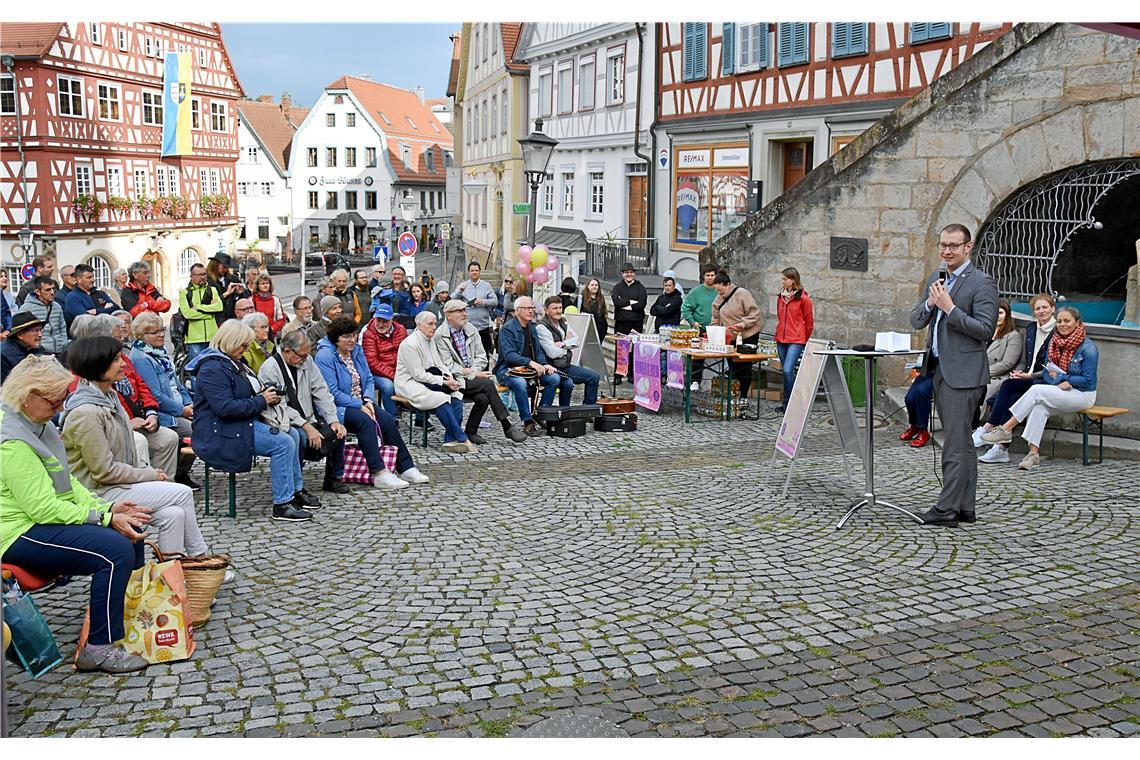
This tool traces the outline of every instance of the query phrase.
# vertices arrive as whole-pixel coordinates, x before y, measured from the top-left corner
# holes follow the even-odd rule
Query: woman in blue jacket
[[[1055,329],[1050,340],[1044,371],[1043,383],[1032,386],[1010,409],[1011,417],[1006,423],[982,435],[982,441],[998,444],[1011,442],[1013,429],[1022,421],[1026,423],[1022,436],[1029,444],[1029,453],[1019,465],[1019,469],[1028,470],[1040,465],[1039,444],[1047,421],[1050,415],[1060,412],[1078,412],[1095,404],[1099,355],[1096,345],[1087,337],[1080,313],[1076,308],[1066,306],[1057,310]]]
[[[283,400],[274,387],[265,387],[240,359],[254,339],[253,330],[236,320],[229,320],[219,328],[208,348],[188,363],[187,371],[196,376],[192,445],[198,456],[211,467],[226,472],[247,472],[251,470],[253,455],[270,456],[270,472],[273,495],[273,520],[303,521],[313,518],[309,509],[321,506],[319,500],[304,488],[298,447],[303,445],[300,429],[291,429],[290,434],[278,434],[260,419],[261,412]]]
[[[158,419],[161,426],[176,431],[180,441],[192,435],[193,408],[191,395],[184,385],[178,381],[177,373],[165,347],[166,330],[161,318],[156,312],[143,311],[131,323],[131,334],[134,339],[129,355],[132,364],[158,403]],[[179,458],[174,481],[196,490],[201,486],[188,475],[195,459],[193,453]]]
[[[429,478],[416,468],[393,416],[373,403],[371,396],[374,387],[371,373],[361,345],[355,341],[359,327],[352,318],[343,316],[332,320],[329,325],[327,335],[318,342],[315,361],[329,387],[337,408],[338,417],[345,427],[356,436],[358,445],[368,464],[375,486],[389,490],[393,490],[415,484],[428,482]],[[397,446],[396,474],[386,469],[380,452],[381,438],[384,444]],[[336,475],[337,480],[343,477],[343,461]]]

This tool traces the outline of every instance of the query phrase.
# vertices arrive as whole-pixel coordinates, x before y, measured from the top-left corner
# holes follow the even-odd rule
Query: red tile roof
[[[442,144],[450,150],[452,146],[452,135],[415,92],[357,77],[344,76],[327,86],[327,90],[348,89],[380,129],[390,137],[412,137]]]
[[[38,58],[45,54],[62,30],[64,24],[56,22],[50,23],[19,23],[5,22],[0,25],[0,53],[20,58]]]
[[[450,97],[455,95],[458,82],[462,44],[461,45],[462,37],[461,32],[456,32],[451,38],[453,45],[452,56],[447,87],[445,94]]]
[[[514,56],[521,34],[522,23],[499,23],[502,39],[506,67],[509,72],[525,73],[529,72],[529,68],[526,64],[514,62]]]
[[[283,172],[288,168],[288,158],[292,139],[297,127],[303,120],[303,115],[293,123],[296,114],[288,113],[277,103],[243,100],[237,103],[237,108],[242,119],[264,145],[269,156],[279,170]],[[291,108],[287,111],[294,112],[301,111],[307,113],[307,109]]]
[[[438,144],[426,145],[416,143],[397,143],[390,141],[388,151],[391,164],[399,181],[406,182],[444,184],[446,180],[446,172],[443,159],[443,152],[445,147]],[[400,156],[400,147],[404,144],[408,144],[412,152],[411,169],[406,168]],[[429,148],[433,153],[434,172],[428,170],[425,153]],[[445,148],[450,150],[450,142]]]

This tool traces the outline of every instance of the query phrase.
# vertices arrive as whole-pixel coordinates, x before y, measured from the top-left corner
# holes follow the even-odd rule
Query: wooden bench
[[[1090,426],[1095,426],[1099,434],[1098,459],[1098,464],[1103,462],[1103,423],[1105,419],[1127,414],[1130,410],[1125,408],[1102,406],[1093,406],[1079,412],[1082,422],[1082,462],[1085,467],[1089,465],[1088,446],[1089,430]]]
[[[399,395],[393,394],[391,398],[393,402],[397,405],[397,410],[398,416],[408,412],[408,437],[410,441],[414,433],[414,427],[415,419],[417,414],[423,414],[424,424],[422,428],[421,448],[427,448],[428,442],[428,413],[417,409],[413,406],[409,400]]]

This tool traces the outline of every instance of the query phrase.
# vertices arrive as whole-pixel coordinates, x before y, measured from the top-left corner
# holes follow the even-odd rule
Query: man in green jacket
[[[222,295],[207,283],[206,268],[200,264],[194,264],[190,271],[190,285],[181,292],[179,298],[179,311],[187,321],[187,331],[185,342],[188,355],[191,360],[206,349],[218,328],[218,319],[222,314],[224,306]]]
[[[702,283],[693,288],[685,297],[681,309],[682,319],[692,325],[699,325],[703,331],[712,321],[712,302],[718,295],[713,285],[717,270],[715,266],[708,264],[702,270]],[[693,379],[691,390],[698,390],[703,374],[704,363],[700,360],[694,360],[692,374]]]

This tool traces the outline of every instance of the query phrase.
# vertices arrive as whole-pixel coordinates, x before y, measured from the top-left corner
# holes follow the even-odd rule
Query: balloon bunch
[[[551,253],[545,245],[540,244],[532,248],[528,245],[519,246],[518,252],[519,262],[516,266],[516,271],[525,278],[528,283],[537,284],[546,284],[551,274],[559,268],[559,262],[556,256]]]

